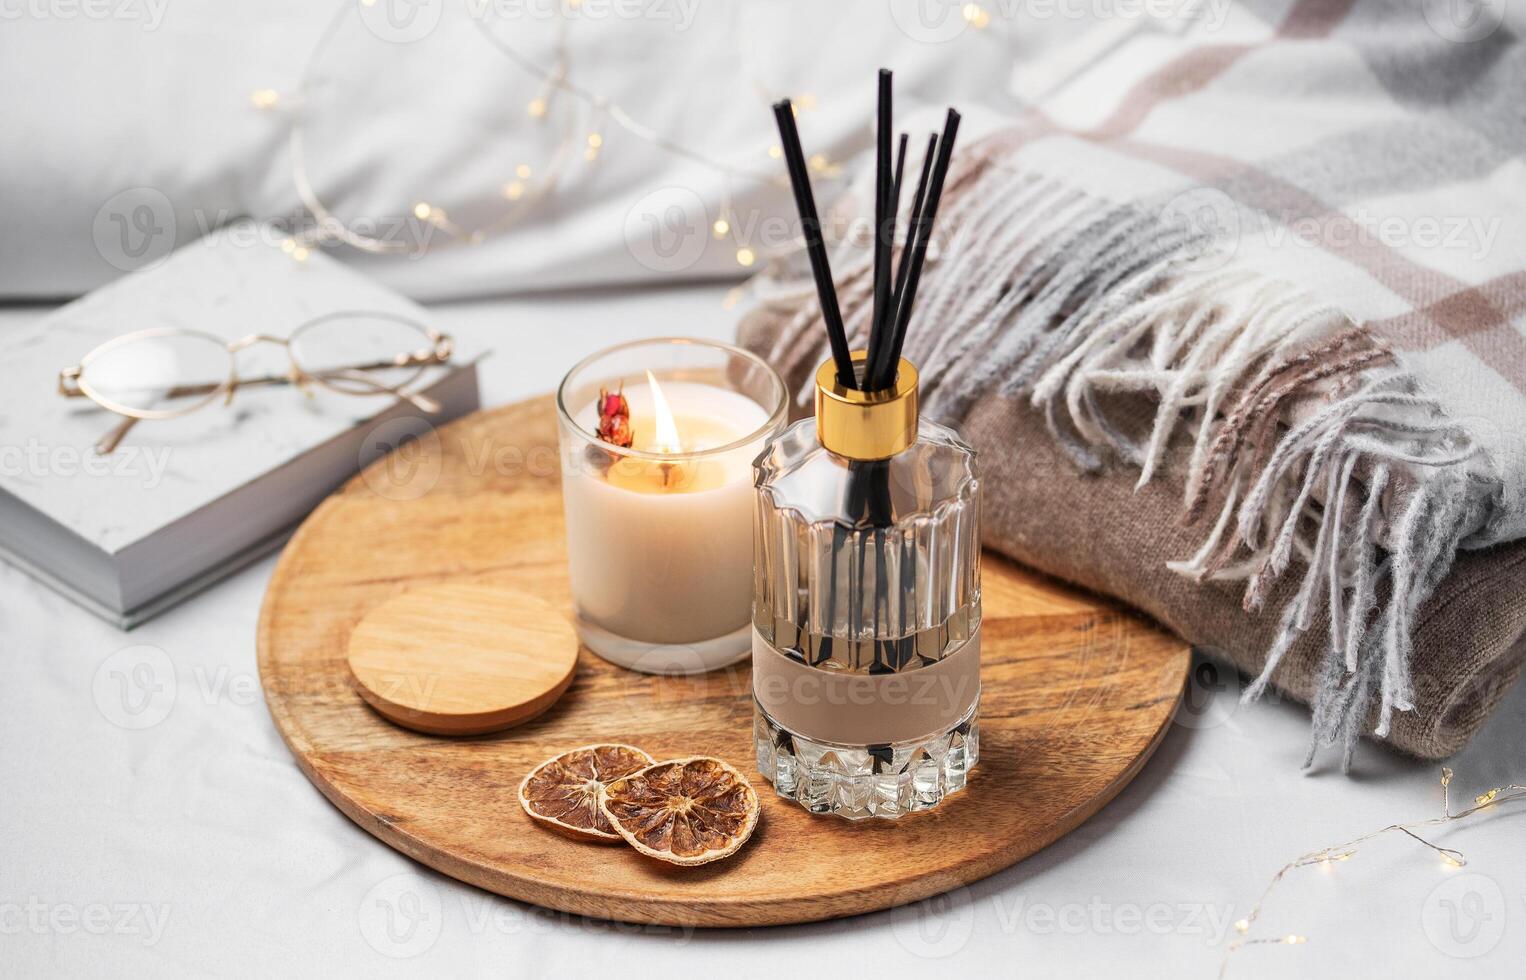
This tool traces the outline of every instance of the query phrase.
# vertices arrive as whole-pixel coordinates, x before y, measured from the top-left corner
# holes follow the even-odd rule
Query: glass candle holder
[[[754,354],[723,343],[676,337],[629,342],[594,354],[571,369],[558,390],[558,416],[568,560],[576,625],[583,643],[605,660],[648,673],[696,673],[727,665],[745,657],[751,649],[753,460],[787,420],[787,391],[777,373]],[[600,437],[600,406],[604,393],[624,396],[631,445],[619,445]]]

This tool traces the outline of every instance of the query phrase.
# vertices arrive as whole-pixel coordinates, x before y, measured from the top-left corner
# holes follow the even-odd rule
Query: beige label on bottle
[[[754,696],[778,725],[812,740],[855,746],[917,740],[949,730],[972,709],[979,699],[980,629],[965,643],[937,663],[901,673],[874,675],[825,671],[802,664],[775,649],[754,628],[752,668]]]

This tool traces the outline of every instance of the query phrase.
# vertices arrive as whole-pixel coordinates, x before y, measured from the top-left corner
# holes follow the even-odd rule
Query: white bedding
[[[314,226],[296,191],[289,134],[294,113],[302,119],[305,170],[319,199],[344,221],[400,247],[399,255],[374,256],[340,248],[345,259],[416,298],[439,299],[575,285],[665,281],[740,275],[735,241],[714,241],[710,224],[723,214],[754,246],[781,247],[794,232],[782,164],[767,152],[777,142],[769,103],[787,94],[801,99],[800,127],[808,150],[837,162],[870,145],[875,67],[897,69],[898,118],[931,103],[1002,108],[1012,46],[972,29],[943,44],[918,41],[916,2],[773,0],[748,4],[666,0],[586,0],[566,25],[568,79],[625,111],[634,123],[750,176],[729,177],[629,134],[613,117],[566,95],[554,96],[543,121],[528,115],[542,83],[496,50],[484,30],[534,65],[553,66],[560,33],[542,0],[242,0],[3,0],[0,4],[0,181],[7,225],[0,237],[0,298],[75,295],[245,214],[299,231]],[[565,137],[571,141],[554,190],[527,206],[508,234],[489,234],[481,244],[441,247],[452,236],[413,212],[419,202],[441,209],[463,232],[491,227],[518,206],[502,195],[521,163],[532,168],[524,193],[530,194]],[[255,108],[252,93],[267,89],[283,94],[273,110]],[[590,132],[603,139],[595,164],[584,160]],[[292,105],[305,69],[312,73],[306,103]],[[308,64],[331,20],[333,37]],[[960,17],[931,0],[937,18]]]

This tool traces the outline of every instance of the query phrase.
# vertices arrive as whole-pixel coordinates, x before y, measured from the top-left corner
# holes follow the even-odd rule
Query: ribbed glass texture
[[[923,419],[914,446],[884,462],[853,462],[829,452],[818,443],[814,421],[806,418],[773,439],[755,464],[756,497],[753,623],[763,640],[790,658],[822,671],[882,674],[912,671],[938,662],[976,636],[980,625],[980,495],[973,451],[948,428]],[[893,818],[935,806],[947,795],[962,788],[979,755],[978,704],[954,724],[916,739],[865,745],[835,744],[812,732],[790,731],[755,702],[755,744],[758,769],[782,795],[813,811],[851,818]]]
[[[832,814],[854,820],[871,818],[894,819],[909,813],[933,808],[948,795],[963,788],[979,757],[978,707],[951,729],[917,741],[869,746],[847,746],[813,740],[779,726],[755,700],[754,739],[758,771],[774,785],[777,795],[794,801],[814,813]]]
[[[911,669],[931,663],[963,644],[979,626],[979,495],[972,451],[948,428],[923,419],[917,444],[889,460],[870,463],[851,462],[824,449],[817,441],[813,419],[800,420],[770,443],[755,465],[756,493],[753,624],[768,643],[795,659],[821,669],[881,673]]]

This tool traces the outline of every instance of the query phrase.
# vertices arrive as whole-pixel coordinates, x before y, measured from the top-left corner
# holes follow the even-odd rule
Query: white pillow
[[[307,175],[322,202],[344,220],[400,243],[402,254],[373,255],[337,244],[332,253],[414,297],[434,300],[509,291],[739,275],[738,245],[752,247],[760,264],[798,233],[769,105],[779,96],[796,96],[805,150],[836,164],[871,146],[876,66],[895,68],[900,121],[920,106],[1005,107],[1010,48],[997,31],[970,28],[956,4],[933,0],[707,3],[691,0],[583,0],[565,19],[569,82],[618,106],[600,113],[567,94],[552,94],[544,120],[526,111],[544,84],[494,47],[484,28],[532,64],[554,66],[559,32],[546,0],[269,0],[254,5],[202,0],[53,0],[11,8],[0,34],[3,229],[0,233],[0,297],[76,295],[246,215],[292,229],[311,226],[294,184],[290,137],[293,113],[301,116]],[[616,110],[653,133],[749,176],[729,175],[627,132],[610,114]],[[569,149],[554,188],[537,199],[533,189],[565,136]],[[414,214],[419,202],[444,211],[461,240]],[[491,227],[518,206],[519,220],[470,246],[465,233]],[[521,163],[531,168],[519,205],[503,196]],[[836,180],[817,175],[818,200],[827,201],[850,177],[847,167]],[[274,110],[257,109],[250,96],[262,88],[282,93]],[[709,227],[724,215],[737,237],[715,240]],[[305,103],[292,104],[304,69],[313,77]],[[603,140],[593,164],[584,159],[590,132]],[[307,63],[330,26],[322,57]]]

